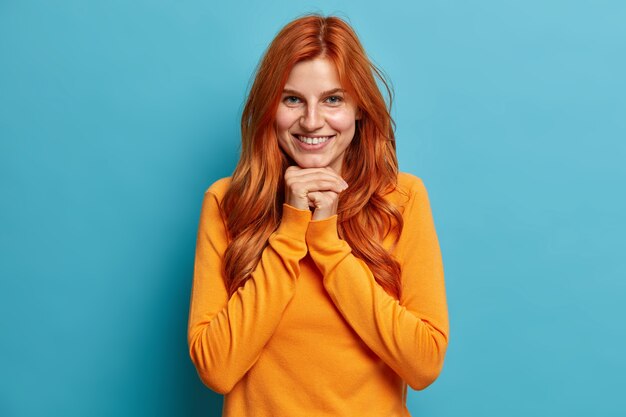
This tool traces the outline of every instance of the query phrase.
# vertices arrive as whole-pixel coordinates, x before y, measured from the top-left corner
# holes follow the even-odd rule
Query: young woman
[[[297,19],[284,27],[272,42],[261,61],[242,116],[242,148],[240,160],[232,176],[215,182],[205,193],[199,226],[188,332],[190,355],[204,384],[225,396],[223,416],[409,416],[406,406],[407,384],[418,391],[430,385],[441,372],[448,341],[449,327],[441,256],[425,186],[419,178],[398,171],[392,118],[374,77],[384,81],[367,57],[354,31],[340,18],[311,15]]]

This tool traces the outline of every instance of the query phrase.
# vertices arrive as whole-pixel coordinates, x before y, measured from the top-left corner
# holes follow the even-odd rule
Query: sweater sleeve
[[[223,255],[227,246],[226,229],[220,212],[217,196],[208,189],[203,201],[197,238],[193,281],[191,295],[188,328],[188,342],[191,359],[202,381],[210,388],[222,394],[228,393],[254,364],[279,323],[283,312],[295,293],[296,281],[299,275],[299,262],[307,253],[305,234],[312,213],[284,205],[281,223],[276,232],[272,234],[257,266],[245,284],[229,297],[222,270]]]
[[[402,295],[400,301],[389,295],[375,280],[372,273],[364,262],[352,255],[350,245],[337,236],[337,216],[310,223],[306,237],[311,256],[324,277],[324,285],[329,295],[342,315],[368,347],[414,389],[419,390],[426,388],[437,378],[442,368],[448,340],[449,328],[442,260],[426,189],[418,177],[414,177],[410,198],[403,213],[404,227],[394,254],[401,265]]]

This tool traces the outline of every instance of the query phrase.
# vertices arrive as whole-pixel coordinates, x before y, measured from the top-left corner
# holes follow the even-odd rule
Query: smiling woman
[[[354,137],[356,121],[359,117],[357,107],[353,99],[342,87],[334,63],[326,58],[318,58],[297,63],[292,69],[283,91],[283,96],[276,113],[276,129],[280,147],[297,166],[304,168],[316,168],[331,167],[335,172],[340,173],[345,152]]]
[[[406,406],[407,385],[419,390],[428,387],[440,374],[448,344],[449,329],[442,260],[425,187],[418,177],[398,172],[393,122],[375,79],[381,74],[370,62],[352,28],[340,18],[311,15],[297,19],[284,27],[272,42],[262,59],[242,115],[242,154],[233,175],[215,182],[205,193],[198,233],[188,332],[190,355],[204,384],[225,396],[223,416],[410,416]]]

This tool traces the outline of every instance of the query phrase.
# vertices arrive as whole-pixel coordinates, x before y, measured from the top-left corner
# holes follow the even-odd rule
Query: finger
[[[344,191],[348,187],[342,182],[338,182],[333,179],[319,179],[321,180],[303,181],[296,181],[290,185],[291,190],[297,194],[303,196],[309,193],[318,191],[322,192],[327,191],[332,191],[336,193],[340,193]]]
[[[286,176],[285,179],[287,183],[292,182],[305,182],[328,181],[332,181],[343,185],[345,189],[349,185],[339,175],[326,171],[310,171],[305,173],[299,173],[296,175]]]
[[[307,194],[309,205],[309,206],[313,208],[318,208],[318,205],[321,197],[321,193],[319,192],[311,192]]]
[[[330,168],[326,167],[324,168],[301,168],[289,170],[289,175],[294,178],[299,177],[314,175],[328,175],[336,178],[340,180],[344,180],[340,175]]]
[[[326,208],[334,205],[337,198],[337,193],[331,192],[323,192],[315,191],[307,194],[310,206],[316,208]]]
[[[313,210],[312,220],[321,220],[337,214],[338,200],[338,194],[333,192],[313,192],[308,195],[309,201],[309,205]]]
[[[342,184],[344,189],[348,187],[348,185],[346,181],[330,167],[318,168],[302,168],[295,166],[291,166],[287,168],[284,176],[286,184],[289,188],[292,182],[297,180],[306,181],[317,181],[325,178],[330,180],[333,179],[339,183]]]
[[[289,166],[285,171],[285,175],[297,175],[297,172],[301,171],[303,169],[298,166]]]

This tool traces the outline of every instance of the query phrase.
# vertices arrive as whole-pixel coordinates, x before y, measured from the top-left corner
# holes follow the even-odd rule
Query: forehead
[[[315,58],[317,59],[302,61],[295,64],[290,73],[285,86],[285,89],[297,90],[303,93],[314,93],[342,87],[336,67],[333,62],[325,58]]]

